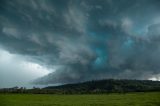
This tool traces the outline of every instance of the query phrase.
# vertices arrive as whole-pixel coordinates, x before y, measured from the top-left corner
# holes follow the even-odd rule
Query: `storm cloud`
[[[24,56],[28,56],[30,60],[46,67],[46,68],[56,70],[47,75],[39,78],[33,82],[37,84],[43,84],[72,83],[90,80],[110,78],[121,79],[149,79],[153,78],[158,80],[160,76],[160,34],[160,0],[136,0],[132,1],[126,0],[53,0],[2,0],[0,3],[0,44],[2,48],[10,52],[10,53]]]

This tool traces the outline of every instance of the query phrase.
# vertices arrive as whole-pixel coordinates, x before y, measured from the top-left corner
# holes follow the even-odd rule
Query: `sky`
[[[160,0],[13,0],[1,0],[0,3],[0,88],[18,86],[30,87],[34,85],[41,85],[46,86],[50,84],[61,84],[81,82],[90,80],[109,79],[107,78],[120,79],[156,80],[160,80],[160,11]]]

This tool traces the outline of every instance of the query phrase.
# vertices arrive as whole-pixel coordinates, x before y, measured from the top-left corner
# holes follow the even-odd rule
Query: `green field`
[[[148,93],[136,93],[118,94],[112,94],[94,95],[58,95],[40,94],[0,94],[0,106],[160,106],[160,92],[154,92],[150,93],[150,92]]]

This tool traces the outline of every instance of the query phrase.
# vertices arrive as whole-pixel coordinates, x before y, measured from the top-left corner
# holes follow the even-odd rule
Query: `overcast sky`
[[[127,79],[160,80],[160,11],[160,0],[1,0],[0,3],[0,87],[27,86],[25,87],[33,86],[29,84],[45,85],[50,84],[59,84],[80,82],[90,80],[111,78],[120,79]]]

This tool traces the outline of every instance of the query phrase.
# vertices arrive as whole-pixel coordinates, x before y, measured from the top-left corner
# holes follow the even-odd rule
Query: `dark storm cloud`
[[[160,35],[160,18],[159,9],[160,2],[157,0],[137,0],[133,1],[121,0],[118,1],[114,0],[58,0],[17,0],[13,1],[7,0],[2,0],[0,4],[0,42],[1,46],[12,53],[30,56],[29,57],[33,60],[50,68],[58,67],[56,71],[36,80],[35,83],[45,84],[54,83],[65,83],[107,78],[120,78],[143,79],[147,79],[155,75],[159,74],[160,52],[160,45],[159,47]]]

